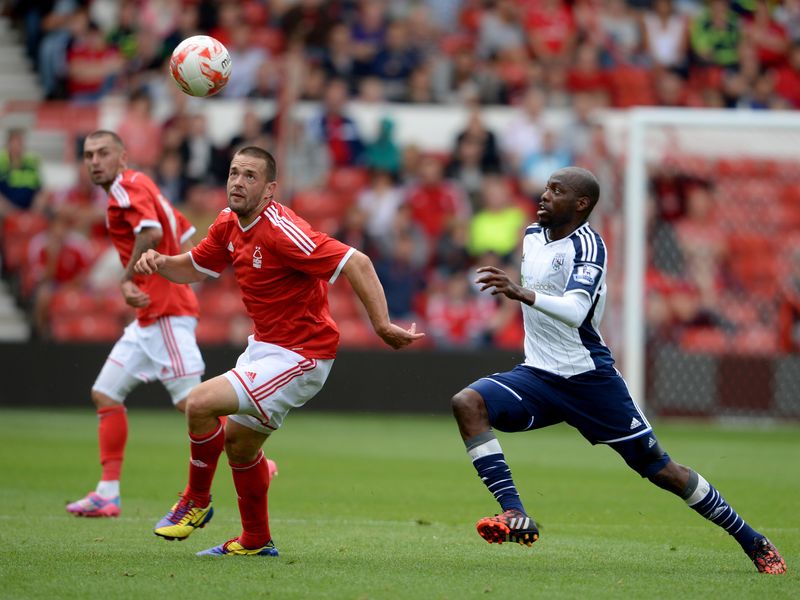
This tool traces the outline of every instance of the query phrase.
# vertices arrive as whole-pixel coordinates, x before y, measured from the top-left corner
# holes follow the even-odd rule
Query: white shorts
[[[189,316],[169,316],[161,318],[154,324],[142,328],[136,320],[126,327],[123,334],[111,351],[92,388],[119,402],[123,402],[129,393],[141,383],[158,380],[162,382],[172,397],[173,404],[177,404],[187,396],[192,388],[199,384],[205,365],[196,342],[195,333],[197,319]]]
[[[235,367],[224,375],[235,389],[239,402],[239,412],[228,418],[244,426],[268,435],[279,428],[290,410],[302,406],[321,390],[333,366],[334,359],[310,359],[277,345],[255,341],[252,335],[248,337],[248,346],[238,359]]]

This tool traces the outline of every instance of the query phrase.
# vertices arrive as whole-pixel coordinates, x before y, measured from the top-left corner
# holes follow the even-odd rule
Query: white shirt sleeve
[[[533,308],[571,327],[576,328],[580,326],[587,316],[592,304],[591,298],[586,293],[569,293],[562,296],[551,296],[537,293],[534,301]]]

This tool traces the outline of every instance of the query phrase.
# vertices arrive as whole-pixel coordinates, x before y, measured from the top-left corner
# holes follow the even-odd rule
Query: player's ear
[[[265,196],[266,198],[271,200],[274,196],[277,188],[277,182],[275,181],[271,181],[267,186],[265,192]]]
[[[585,213],[590,209],[591,205],[591,199],[587,196],[579,196],[576,203],[576,208],[578,212]]]

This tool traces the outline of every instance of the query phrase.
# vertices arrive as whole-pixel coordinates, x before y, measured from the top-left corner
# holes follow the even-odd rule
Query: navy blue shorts
[[[653,429],[630,395],[625,381],[614,368],[585,373],[566,378],[525,365],[518,365],[512,371],[494,374],[480,379],[468,386],[483,397],[492,427],[506,433],[537,429],[564,422],[575,428],[592,444],[614,444],[642,436]]]

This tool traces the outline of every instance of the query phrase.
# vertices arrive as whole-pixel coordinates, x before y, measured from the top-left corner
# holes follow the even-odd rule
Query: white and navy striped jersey
[[[567,237],[553,242],[548,239],[547,230],[536,224],[527,227],[524,238],[521,272],[521,286],[536,292],[537,296],[564,296],[570,294],[586,294],[592,303],[585,320],[576,327],[572,327],[526,304],[522,304],[525,333],[525,364],[540,369],[566,377],[614,365],[614,360],[598,329],[603,314],[606,297],[606,247],[600,235],[585,223]]]

